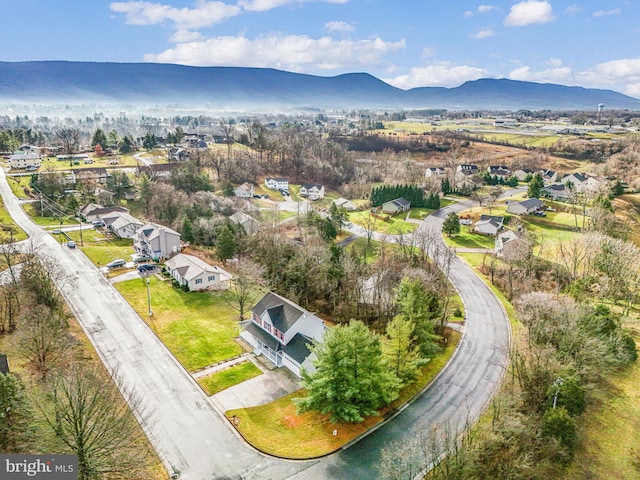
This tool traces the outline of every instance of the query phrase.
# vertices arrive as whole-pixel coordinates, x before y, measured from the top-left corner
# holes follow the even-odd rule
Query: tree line
[[[372,188],[369,197],[372,207],[378,207],[385,203],[399,198],[403,198],[410,202],[412,207],[436,209],[440,208],[440,199],[438,194],[434,192],[430,192],[426,196],[423,189],[417,185],[409,184],[401,185],[383,185]]]

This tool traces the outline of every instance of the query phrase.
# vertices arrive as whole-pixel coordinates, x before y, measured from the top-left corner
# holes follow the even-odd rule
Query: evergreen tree
[[[103,147],[107,145],[108,143],[107,138],[105,133],[102,129],[98,128],[94,133],[92,137],[91,146],[91,148],[95,148],[97,145],[101,145]]]
[[[33,418],[32,412],[30,411],[23,384],[18,378],[11,374],[0,374],[0,453],[20,453],[28,442],[30,437],[30,431],[29,420]]]
[[[295,401],[301,412],[315,410],[331,415],[332,422],[340,422],[361,423],[365,416],[375,415],[379,409],[385,406],[397,397],[399,385],[383,356],[379,337],[373,333],[360,321],[353,320],[347,325],[339,325],[327,331],[323,341],[311,347],[317,358],[315,363],[316,371],[311,374],[303,370],[302,377],[308,395]]]
[[[529,183],[528,191],[527,193],[529,198],[539,198],[542,192],[541,192],[544,187],[544,181],[540,173],[535,173]]]
[[[442,306],[435,293],[427,290],[419,279],[412,279],[405,277],[396,290],[397,297],[396,302],[399,311],[399,315],[411,322],[414,326],[415,337],[423,357],[427,358],[431,357],[441,349],[438,344],[440,337],[435,334],[435,321],[442,313]]]
[[[460,223],[459,218],[455,212],[453,212],[448,215],[443,223],[442,230],[446,235],[450,237],[456,235],[460,234]]]
[[[228,225],[224,225],[219,232],[216,244],[217,255],[223,262],[233,257],[236,249],[236,245],[234,235]]]
[[[185,241],[190,243],[194,241],[193,228],[192,224],[189,218],[190,217],[185,217],[182,224],[181,238]]]
[[[442,192],[446,195],[452,193],[452,188],[450,182],[448,178],[444,178],[441,182],[441,188]]]
[[[397,316],[387,325],[386,334],[382,346],[384,355],[388,362],[391,369],[396,377],[400,380],[403,385],[408,383],[416,378],[419,366],[424,363],[414,336],[415,325],[403,316]]]

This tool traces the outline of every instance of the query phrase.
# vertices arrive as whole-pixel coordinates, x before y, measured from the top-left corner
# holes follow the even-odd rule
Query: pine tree
[[[221,228],[216,244],[217,255],[221,260],[225,261],[233,257],[235,253],[236,248],[235,239],[233,233],[229,227],[226,225]]]
[[[326,332],[323,342],[311,347],[317,358],[315,363],[316,371],[311,374],[303,370],[302,377],[308,395],[295,401],[300,411],[316,410],[330,415],[333,422],[361,423],[365,416],[375,415],[379,409],[385,406],[397,397],[399,384],[382,355],[382,350],[379,336],[373,333],[360,321],[353,320],[347,325],[339,325]]]
[[[541,195],[541,191],[544,186],[544,181],[540,173],[533,174],[534,175],[529,183],[528,192],[528,198],[537,198]]]
[[[459,218],[455,212],[451,212],[447,217],[443,223],[442,230],[446,235],[450,237],[456,235],[460,234],[460,223]]]
[[[408,383],[416,378],[419,366],[425,362],[421,357],[420,350],[414,337],[415,325],[404,316],[400,315],[395,317],[387,326],[386,333],[382,346],[384,355],[388,362],[390,367],[397,378],[401,381],[403,385]]]

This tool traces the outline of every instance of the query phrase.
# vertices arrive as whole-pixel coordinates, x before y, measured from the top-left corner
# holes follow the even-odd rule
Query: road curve
[[[153,415],[153,423],[145,426],[146,432],[170,473],[178,473],[180,479],[198,480],[219,479],[275,480],[286,479],[372,479],[377,477],[376,463],[384,446],[390,442],[413,436],[437,426],[447,425],[460,429],[467,421],[476,419],[488,403],[499,384],[508,359],[509,324],[501,305],[484,283],[458,258],[451,260],[450,278],[462,297],[466,312],[465,334],[454,357],[427,390],[397,416],[348,449],[316,461],[298,462],[280,460],[262,455],[246,445],[229,426],[196,383],[134,311],[80,251],[67,249],[48,236],[25,215],[8,186],[4,172],[0,171],[0,193],[7,209],[18,225],[26,231],[40,251],[57,259],[75,281],[75,287],[62,292],[109,371],[118,373],[127,388],[141,398]],[[421,224],[420,230],[441,229],[442,218],[448,210],[464,208],[452,205]]]

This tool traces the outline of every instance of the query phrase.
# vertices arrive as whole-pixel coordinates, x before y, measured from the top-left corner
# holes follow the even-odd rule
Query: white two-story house
[[[251,314],[251,319],[239,323],[241,330],[240,336],[254,348],[255,353],[263,355],[278,367],[284,366],[300,377],[302,367],[308,372],[313,372],[315,368],[313,362],[314,357],[309,348],[313,341],[322,341],[326,327],[323,320],[287,299],[269,291],[253,308]]]
[[[169,258],[173,254],[179,252],[181,247],[180,242],[180,234],[177,232],[167,227],[153,223],[149,223],[137,229],[133,236],[134,244],[134,248],[137,253],[147,256],[156,260]]]
[[[267,177],[265,180],[265,186],[270,189],[275,190],[288,190],[289,186],[288,179],[284,178]]]

